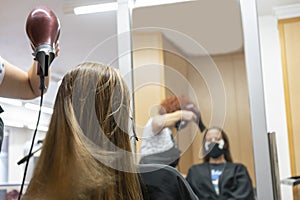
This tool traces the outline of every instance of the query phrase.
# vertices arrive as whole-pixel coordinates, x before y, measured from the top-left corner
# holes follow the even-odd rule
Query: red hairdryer
[[[60,31],[60,24],[59,20],[56,16],[52,10],[44,6],[40,6],[33,9],[30,13],[27,19],[26,26],[26,32],[31,42],[31,46],[34,51],[33,55],[38,62],[40,67],[38,69],[38,75],[43,76],[48,76],[48,69],[55,57],[55,45],[59,37]]]

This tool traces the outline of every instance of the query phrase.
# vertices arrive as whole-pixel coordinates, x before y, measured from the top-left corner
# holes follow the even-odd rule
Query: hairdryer
[[[186,105],[183,109],[185,110],[192,111],[197,117],[198,124],[197,124],[201,132],[203,132],[206,128],[206,127],[203,122],[201,116],[200,112],[197,107],[193,104],[190,104]],[[188,123],[189,122],[187,122],[183,120],[178,120],[180,121],[176,122],[175,126],[177,130],[177,131],[182,129],[186,127]]]
[[[38,61],[39,65],[37,74],[41,76],[48,76],[48,69],[55,57],[55,45],[59,37],[60,33],[60,24],[59,20],[56,16],[52,10],[44,6],[40,6],[33,9],[30,13],[27,19],[26,26],[26,32],[31,42],[31,46],[34,51],[33,55],[34,59]]]

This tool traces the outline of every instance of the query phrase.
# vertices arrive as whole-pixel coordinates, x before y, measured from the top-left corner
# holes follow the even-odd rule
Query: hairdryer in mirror
[[[185,105],[183,109],[185,110],[192,111],[197,117],[197,124],[199,128],[199,129],[202,133],[206,128],[206,127],[203,122],[201,116],[199,109],[193,104],[189,104]],[[185,120],[181,120],[177,122],[176,122],[175,126],[177,130],[180,130],[186,127],[188,123],[189,122],[183,121]]]
[[[27,19],[26,26],[26,32],[31,42],[31,46],[34,51],[33,55],[35,60],[39,63],[38,71],[38,75],[43,76],[48,76],[48,70],[50,65],[54,59],[56,54],[55,49],[55,45],[59,37],[60,33],[60,21],[52,10],[44,6],[40,6],[33,9],[30,13]]]
[[[185,109],[193,112],[197,117],[197,124],[199,128],[199,129],[202,133],[206,128],[206,127],[203,122],[202,119],[200,112],[200,110],[196,107],[197,106],[193,104],[190,104],[186,105]]]

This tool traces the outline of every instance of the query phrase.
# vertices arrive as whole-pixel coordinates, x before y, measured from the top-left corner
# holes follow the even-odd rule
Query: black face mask
[[[222,147],[222,149],[219,148],[219,144],[218,143],[214,143],[214,142],[208,145],[208,149],[207,153],[208,152],[207,156],[209,157],[216,158],[220,157],[223,153],[224,155],[224,151]]]

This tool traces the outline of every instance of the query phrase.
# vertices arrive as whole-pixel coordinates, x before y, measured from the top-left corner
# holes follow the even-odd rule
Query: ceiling
[[[166,38],[177,46],[183,52],[188,56],[197,56],[205,54],[215,55],[216,54],[224,54],[241,50],[243,46],[243,38],[239,3],[235,0],[226,1],[214,0],[199,0],[195,1],[187,2],[134,9],[133,14],[133,28],[152,27],[158,27]]]
[[[300,0],[256,0],[257,4],[257,11],[259,16],[270,15],[274,14],[273,13],[273,8],[279,7],[282,6],[290,5],[295,4],[299,4],[300,2]]]
[[[58,58],[56,58],[51,66],[52,80],[55,82],[61,78],[67,71],[83,61],[92,60],[104,63],[111,63],[118,57],[117,44],[117,13],[113,11],[111,12],[77,16],[69,12],[72,5],[92,2],[106,2],[106,0],[32,0],[21,1],[19,0],[1,0],[0,13],[0,55],[7,60],[24,70],[28,70],[32,60],[30,44],[25,32],[25,24],[27,16],[35,6],[44,5],[52,9],[60,19],[61,25],[60,46],[61,50]],[[164,31],[170,41],[174,42],[178,47],[188,55],[193,56],[197,56],[197,51],[191,46],[185,49],[186,41],[181,38],[186,38],[200,44],[209,52],[213,54],[224,53],[241,49],[243,42],[241,24],[239,17],[237,0],[231,0],[230,3],[218,0],[198,0],[190,2],[169,5],[155,6],[149,8],[140,8],[133,11],[133,27],[138,28],[147,26],[164,28]],[[291,4],[300,3],[300,0],[257,0],[257,6],[259,15],[271,15],[273,7]],[[53,102],[57,88],[54,83],[54,86],[50,86],[46,101]],[[231,12],[223,12],[227,10]]]

